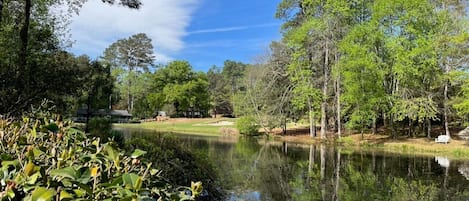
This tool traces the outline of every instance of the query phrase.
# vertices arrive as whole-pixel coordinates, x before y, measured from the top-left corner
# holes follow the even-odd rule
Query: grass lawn
[[[139,124],[114,124],[115,127],[120,128],[125,128],[144,129],[163,132],[188,133],[186,134],[212,135],[222,135],[221,129],[226,128],[235,128],[234,124],[237,119],[229,118],[219,118],[215,119],[209,118],[198,119],[178,118],[170,119],[166,121],[156,122],[158,121],[148,122],[143,122]]]
[[[329,139],[325,140],[329,143],[339,144],[346,149],[355,150],[360,150],[377,151],[409,155],[434,156],[441,156],[456,159],[469,159],[469,142],[462,140],[457,140],[453,139],[447,144],[435,143],[433,139],[428,139],[423,137],[415,138],[408,138],[404,136],[396,140],[387,135],[379,135],[365,134],[362,140],[361,134],[354,134],[343,137],[339,140]],[[279,140],[295,143],[302,143],[313,144],[322,142],[319,138],[312,138],[305,134],[299,134],[301,135],[287,136],[277,136],[278,141]]]

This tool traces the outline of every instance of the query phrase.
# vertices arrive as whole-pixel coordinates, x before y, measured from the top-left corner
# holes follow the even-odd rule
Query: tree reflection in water
[[[178,136],[185,148],[194,153],[207,158],[202,161],[215,169],[209,173],[225,194],[224,200],[264,200],[281,201],[332,200],[336,201],[363,200],[415,201],[448,200],[469,200],[469,181],[461,174],[469,172],[469,161],[452,161],[448,167],[442,167],[432,158],[376,153],[356,152],[346,151],[340,148],[323,145],[298,145],[282,143],[255,138],[240,138],[236,140],[187,136]]]

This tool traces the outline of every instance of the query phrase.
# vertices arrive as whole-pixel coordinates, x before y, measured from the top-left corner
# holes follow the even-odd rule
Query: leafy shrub
[[[208,158],[207,153],[190,151],[184,143],[173,135],[167,135],[159,133],[153,133],[149,134],[145,132],[134,131],[130,138],[126,139],[124,149],[129,150],[141,149],[147,151],[146,159],[154,163],[157,169],[164,170],[161,174],[170,184],[175,186],[184,185],[193,181],[202,181],[204,185],[203,193],[199,196],[198,200],[224,200],[225,192],[221,190],[224,184],[220,182],[221,178],[216,173],[216,168],[213,163]]]
[[[250,116],[244,116],[240,118],[239,118],[236,123],[236,127],[239,131],[240,134],[249,135],[254,135],[258,134],[258,131],[260,127],[256,122],[256,120],[254,117]]]
[[[99,138],[90,139],[81,131],[70,126],[70,122],[56,121],[45,118],[41,119],[36,119],[24,117],[21,121],[4,120],[0,121],[0,200],[102,200],[106,199],[113,200],[186,200],[195,198],[203,190],[200,182],[192,183],[191,187],[173,187],[167,183],[158,170],[152,168],[152,164],[140,159],[146,152],[136,148],[130,156],[124,154],[111,142],[102,144]]]

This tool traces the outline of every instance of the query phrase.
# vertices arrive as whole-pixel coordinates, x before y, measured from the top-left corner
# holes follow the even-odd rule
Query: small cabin
[[[132,115],[126,110],[111,110],[110,113],[111,118],[113,122],[121,123],[125,123],[129,122],[132,118]]]
[[[98,110],[92,110],[88,115],[88,113],[87,109],[78,109],[75,117],[71,118],[74,122],[78,122],[85,123],[87,117],[91,118],[98,117],[109,118],[115,123],[125,123],[129,122],[132,118],[132,115],[126,110],[106,110],[102,109]]]

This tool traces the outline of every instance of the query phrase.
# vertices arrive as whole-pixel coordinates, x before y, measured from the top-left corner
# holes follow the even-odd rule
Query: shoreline
[[[361,151],[377,151],[387,153],[423,156],[440,156],[452,159],[469,159],[469,141],[457,140],[452,139],[448,144],[435,143],[433,138],[431,141],[424,137],[414,138],[400,138],[395,140],[386,135],[368,134],[364,134],[364,139],[361,139],[361,134],[353,134],[342,137],[341,139],[329,138],[325,140],[321,140],[318,138],[311,138],[307,135],[291,136],[272,136],[277,140],[291,143],[306,144],[317,144],[324,143],[342,147],[344,149],[354,151],[360,150]]]
[[[430,140],[424,137],[413,138],[401,137],[395,140],[386,135],[376,134],[364,134],[363,140],[360,134],[354,134],[344,135],[341,139],[329,138],[322,140],[318,137],[312,138],[307,134],[301,133],[297,133],[292,135],[281,135],[277,134],[269,135],[264,135],[267,139],[276,141],[308,145],[322,143],[341,147],[345,150],[356,151],[376,151],[386,153],[425,156],[440,156],[452,159],[469,159],[469,141],[459,140],[452,139],[448,144],[435,143],[433,138]],[[233,131],[235,125],[228,125],[214,126],[209,124],[220,121],[220,119],[190,119],[185,121],[177,120],[169,122],[145,122],[138,124],[113,124],[113,127],[118,128],[138,129],[150,131],[161,132],[177,133],[189,135],[208,136],[213,137],[231,135],[236,136],[240,134],[231,134],[221,133],[225,130]],[[227,119],[232,121],[234,119]]]

